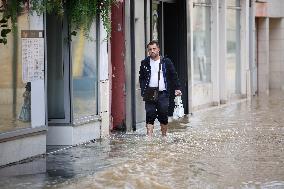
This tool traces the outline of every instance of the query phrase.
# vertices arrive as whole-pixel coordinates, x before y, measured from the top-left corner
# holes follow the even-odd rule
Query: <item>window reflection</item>
[[[239,82],[240,76],[240,24],[240,11],[237,6],[241,5],[239,0],[231,0],[228,2],[228,6],[231,5],[234,7],[228,7],[227,12],[227,65],[226,63],[227,71],[227,87],[229,92],[232,93],[238,93],[240,89],[240,80]]]
[[[66,84],[67,86],[66,80],[64,77],[67,69],[63,69],[67,61],[64,61],[64,55],[63,51],[64,45],[63,41],[65,36],[64,35],[65,32],[63,26],[62,28],[63,23],[62,19],[57,16],[53,13],[51,13],[46,15],[46,22],[47,26],[46,30],[47,38],[46,37],[47,43],[47,54],[48,66],[47,73],[48,77],[47,88],[48,113],[48,119],[57,119],[57,123],[61,119],[66,119],[67,110],[66,110],[64,101],[66,98],[67,94],[64,88]]]
[[[0,132],[5,132],[22,128],[30,127],[31,125],[30,120],[31,109],[30,106],[31,102],[30,93],[31,91],[30,84],[22,82],[22,74],[21,51],[21,40],[20,31],[29,29],[28,14],[23,14],[18,17],[18,32],[8,34],[7,43],[6,45],[0,44],[0,59],[1,57],[0,66],[1,73],[0,76]]]
[[[158,31],[159,31],[158,28],[158,3],[160,2],[156,2],[154,1],[152,5],[152,39],[155,40],[159,40],[159,39],[158,36],[159,38]]]
[[[210,82],[211,80],[211,31],[210,27],[211,23],[211,11],[210,2],[212,1],[206,0],[202,1],[198,1],[195,3],[203,3],[202,5],[198,5],[194,6],[193,11],[193,58],[194,66],[193,64],[194,70],[194,82]],[[209,6],[204,6],[204,5],[208,5]]]
[[[96,36],[96,28],[95,23],[91,27],[89,35],[90,39],[88,39],[84,36],[83,31],[78,32],[76,36],[72,38],[72,66],[73,74],[72,72],[73,80],[73,111],[74,121],[88,116],[97,114],[97,64],[96,43],[97,45]]]

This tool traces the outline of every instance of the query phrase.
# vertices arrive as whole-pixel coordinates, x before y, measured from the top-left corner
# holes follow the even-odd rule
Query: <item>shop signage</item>
[[[44,78],[44,31],[42,30],[23,30],[21,31],[22,53],[22,79],[24,83],[29,82],[37,80],[43,80]]]

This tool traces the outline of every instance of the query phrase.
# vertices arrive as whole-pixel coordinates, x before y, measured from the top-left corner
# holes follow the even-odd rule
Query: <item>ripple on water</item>
[[[0,180],[0,185],[11,189],[18,182],[27,188],[31,186],[53,188],[136,188],[141,189],[159,188],[163,189],[172,188],[208,188],[212,189],[227,188],[245,188],[276,189],[284,188],[284,128],[284,109],[284,94],[279,95],[271,94],[271,96],[255,98],[250,102],[245,102],[206,112],[198,113],[191,117],[185,118],[180,122],[175,121],[169,124],[169,133],[167,137],[161,137],[159,127],[155,127],[155,136],[151,138],[145,136],[144,132],[116,134],[102,141],[70,149],[47,157],[47,173],[37,177],[30,176],[11,178],[5,181]]]

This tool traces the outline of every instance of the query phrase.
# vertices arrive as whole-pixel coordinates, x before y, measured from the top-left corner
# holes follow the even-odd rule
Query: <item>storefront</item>
[[[156,1],[153,0],[151,3],[152,7],[150,10],[151,16],[151,22],[150,35],[151,39],[154,39],[159,41],[161,48],[161,55],[171,59],[173,63],[178,74],[181,86],[181,90],[183,94],[182,99],[184,105],[185,113],[188,114],[188,78],[189,68],[187,63],[188,45],[187,37],[188,29],[186,24],[187,20],[186,14],[187,14],[186,4],[186,0]],[[172,92],[170,95],[169,116],[172,116],[174,109],[174,95]]]
[[[99,138],[109,134],[110,121],[109,112],[109,96],[110,92],[109,81],[109,65],[107,47],[106,32],[102,24],[98,19],[94,21],[87,36],[82,31],[78,31],[76,36],[70,37],[70,29],[65,18],[60,18],[51,14],[44,16],[35,16],[24,12],[18,18],[17,31],[8,35],[6,45],[0,44],[0,68],[2,72],[0,76],[0,166],[38,155],[46,153],[46,145],[75,145]]]
[[[79,30],[76,35],[69,35],[71,31],[67,24],[66,18],[60,19],[56,16],[51,14],[46,17],[47,53],[47,80],[48,122],[47,145],[72,145],[96,139],[101,137],[101,129],[102,114],[107,115],[109,106],[108,98],[109,92],[107,43],[105,39],[106,35],[100,22],[96,19],[91,26],[88,34],[84,34],[83,30]],[[108,133],[109,126],[108,122],[105,129]],[[109,120],[108,115],[104,118]]]
[[[187,33],[186,7],[187,1],[185,0],[146,0],[136,1],[125,1],[126,10],[125,13],[126,41],[125,66],[127,78],[126,81],[126,115],[131,115],[131,117],[126,117],[127,130],[135,130],[136,125],[143,124],[145,117],[144,103],[141,97],[141,91],[138,80],[140,64],[143,59],[147,56],[146,45],[152,40],[158,40],[160,45],[161,55],[170,58],[173,62],[178,73],[181,82],[185,111],[188,112],[188,78],[187,55],[188,50]],[[172,115],[174,107],[174,102],[171,101],[169,110],[169,114]],[[173,99],[174,95],[169,98]]]
[[[194,67],[193,72],[194,74],[193,79],[195,84],[198,83],[206,83],[211,82],[211,6],[212,8],[211,0],[201,2],[199,1],[194,1],[193,8],[193,20],[192,18],[193,24],[193,69]]]
[[[1,153],[0,165],[2,165],[40,154],[45,153],[46,145],[46,134],[47,126],[46,115],[45,82],[44,37],[44,30],[43,17],[29,15],[28,12],[22,12],[18,19],[17,29],[12,33],[7,36],[7,45],[0,44],[0,67],[1,71],[0,78],[0,148]]]
[[[137,125],[144,124],[145,118],[144,102],[142,100],[138,79],[139,73],[140,62],[147,54],[145,47],[150,40],[158,40],[160,44],[161,55],[169,57],[174,63],[181,82],[183,95],[182,98],[185,109],[185,113],[192,113],[197,110],[226,103],[248,97],[250,94],[250,79],[249,56],[250,52],[246,51],[249,47],[250,38],[249,31],[249,10],[250,5],[249,1],[243,0],[185,0],[181,1],[169,0],[147,0],[135,1],[129,0],[125,2],[125,23],[126,51],[125,55],[126,81],[126,115],[132,115],[125,120],[129,130]],[[173,101],[169,108],[170,116],[174,106]]]
[[[193,68],[192,71],[192,108],[193,111],[202,107],[205,106],[211,105],[212,101],[213,86],[212,77],[217,73],[212,73],[212,62],[217,63],[212,60],[211,55],[215,53],[214,44],[211,39],[214,38],[213,26],[217,24],[212,15],[213,5],[211,0],[193,0],[191,4],[191,12],[192,28],[191,32],[192,44],[192,62],[191,64]]]

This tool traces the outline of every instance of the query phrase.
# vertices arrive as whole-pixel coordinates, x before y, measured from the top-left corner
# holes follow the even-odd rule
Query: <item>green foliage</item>
[[[108,35],[108,37],[110,36],[111,28],[111,20],[110,15],[112,3],[113,4],[117,1],[111,0],[101,0],[98,5],[99,13],[103,22],[104,27]]]
[[[115,0],[7,0],[0,0],[0,5],[3,4],[0,8],[0,15],[2,11],[2,18],[0,21],[0,30],[1,32],[0,43],[7,44],[7,35],[10,31],[14,31],[17,24],[17,17],[23,10],[28,8],[31,13],[35,12],[36,14],[40,15],[46,13],[54,13],[59,16],[63,17],[65,15],[67,16],[68,22],[71,29],[71,35],[76,35],[77,31],[82,29],[88,38],[88,32],[94,20],[99,18],[99,15],[103,21],[103,25],[109,37],[111,30],[111,22],[110,15],[111,7],[115,2]],[[12,30],[9,26],[9,20],[11,20],[12,26]]]
[[[27,0],[4,0],[0,1],[0,15],[2,15],[2,17],[0,21],[0,34],[1,32],[0,39],[0,43],[7,44],[7,34],[8,34],[12,31],[16,32],[17,22],[17,18],[19,14],[23,11]],[[11,26],[9,26],[9,21],[11,21]]]
[[[63,3],[61,0],[29,0],[29,2],[31,6],[31,11],[35,11],[38,15],[40,15],[46,12],[49,13],[54,12],[59,15],[62,16],[63,16],[64,13],[63,6],[64,1]]]

